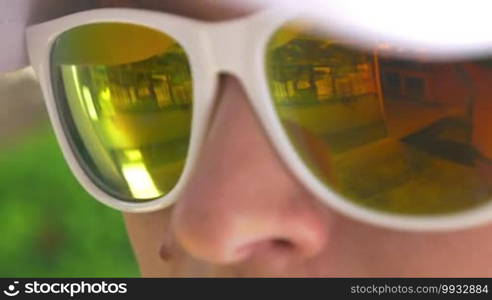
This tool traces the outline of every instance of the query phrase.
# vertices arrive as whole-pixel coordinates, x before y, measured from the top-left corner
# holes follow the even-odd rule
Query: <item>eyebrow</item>
[[[167,0],[163,1],[155,0],[99,0],[99,7],[121,7],[138,8],[161,11],[208,21],[220,21],[244,16],[252,13],[260,8],[258,5],[254,6],[245,4],[240,1],[222,0],[202,0],[198,1],[194,0]],[[236,5],[231,5],[232,1],[238,4]]]

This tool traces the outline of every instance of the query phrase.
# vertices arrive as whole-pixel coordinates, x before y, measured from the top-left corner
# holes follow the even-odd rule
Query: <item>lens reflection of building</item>
[[[483,116],[483,111],[490,111],[489,96],[492,91],[487,82],[492,79],[492,70],[484,64],[479,62],[435,63],[427,63],[405,60],[387,59],[381,61],[381,76],[383,88],[383,95],[387,109],[391,109],[392,122],[387,123],[395,128],[394,132],[402,137],[411,135],[408,140],[427,145],[429,151],[460,163],[473,164],[479,156],[488,153],[492,154],[492,148],[483,143],[487,143],[480,131],[490,128],[489,123]],[[439,148],[439,142],[447,145],[445,152],[442,148],[438,154],[437,149],[433,150],[432,146]],[[406,120],[406,129],[397,123]],[[465,145],[469,145],[468,153],[463,153]],[[412,115],[416,120],[412,121],[408,120]],[[454,146],[457,153],[451,153]],[[434,140],[434,146],[430,140]]]
[[[321,104],[331,105],[324,115],[325,120],[318,120],[325,123],[337,116],[332,113],[344,110],[336,107],[349,103],[353,113],[346,112],[344,116],[351,116],[345,122],[341,120],[336,124],[331,124],[330,128],[333,132],[357,128],[372,123],[383,122],[389,136],[400,139],[419,131],[444,118],[455,125],[462,126],[461,130],[455,130],[455,138],[467,143],[473,139],[473,125],[478,122],[476,111],[477,105],[486,106],[485,96],[491,93],[484,93],[480,98],[480,91],[484,89],[487,78],[492,79],[492,72],[477,64],[449,63],[427,63],[414,60],[393,59],[378,55],[370,55],[315,37],[301,36],[273,50],[270,63],[271,88],[278,106],[288,119],[287,106],[298,105],[305,106],[317,104],[316,110],[322,109]],[[297,108],[297,119],[303,113]],[[357,110],[362,110],[363,116],[357,114]],[[310,112],[311,117],[317,113]]]
[[[488,99],[492,92],[492,85],[487,84],[492,78],[492,69],[487,61],[477,62],[426,62],[418,58],[410,60],[393,58],[379,53],[368,53],[302,33],[270,49],[268,60],[271,89],[279,115],[299,152],[318,176],[343,190],[355,199],[376,205],[390,202],[393,207],[387,209],[415,211],[428,209],[432,211],[451,210],[483,201],[487,197],[490,184],[483,181],[484,170],[492,175],[492,163],[492,140],[488,136],[492,129],[489,117],[492,112],[492,105]]]
[[[99,140],[94,139],[88,131],[82,132],[89,145],[101,145],[90,149],[93,159],[97,160],[104,156],[109,158],[103,164],[107,170],[99,170],[114,182],[116,177],[123,177],[133,197],[146,199],[157,197],[172,188],[182,170],[189,140],[191,121],[192,83],[187,59],[183,52],[169,51],[164,54],[144,61],[114,66],[101,66],[79,67],[75,77],[78,82],[75,86],[82,91],[74,93],[79,95],[81,104],[92,122],[92,127]],[[105,154],[96,148],[105,149]]]
[[[175,69],[178,73],[172,73],[161,67],[148,64],[158,64],[154,61],[147,63],[138,63],[129,65],[106,67],[101,71],[94,67],[91,77],[101,94],[108,91],[112,94],[111,103],[115,108],[129,113],[133,111],[136,112],[144,110],[155,110],[183,106],[189,106],[191,103],[191,78],[186,65]]]
[[[349,97],[355,97],[377,92],[374,84],[371,58],[364,55],[356,55],[338,46],[314,37],[304,36],[295,39],[275,49],[271,56],[272,62],[271,74],[276,80],[271,84],[278,102],[304,102],[308,100],[325,101],[336,98],[341,99]]]

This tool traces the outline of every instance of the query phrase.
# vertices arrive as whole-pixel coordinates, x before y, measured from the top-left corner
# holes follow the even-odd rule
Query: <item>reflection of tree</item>
[[[328,41],[309,37],[298,37],[290,42],[272,50],[270,57],[270,70],[273,80],[283,85],[283,89],[287,90],[290,82],[294,88],[294,94],[298,94],[301,89],[298,84],[302,81],[309,83],[307,90],[313,95],[317,95],[317,91],[316,80],[325,77],[329,77],[331,81],[332,91],[333,95],[337,96],[337,80],[341,79],[349,74],[357,72],[357,66],[362,63],[368,63],[369,57]],[[329,75],[324,71],[319,71],[323,69],[329,70]]]

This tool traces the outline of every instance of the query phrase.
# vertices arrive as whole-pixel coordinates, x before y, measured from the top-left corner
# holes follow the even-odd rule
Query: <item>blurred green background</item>
[[[127,237],[121,214],[100,204],[83,190],[69,170],[62,156],[44,110],[38,85],[29,68],[18,72],[0,76],[0,146],[0,277],[130,277],[139,276],[138,268]]]

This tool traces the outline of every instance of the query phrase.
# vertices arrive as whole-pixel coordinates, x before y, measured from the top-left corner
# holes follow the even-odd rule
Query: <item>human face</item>
[[[143,276],[488,276],[492,275],[492,264],[487,263],[492,253],[491,225],[453,232],[418,233],[389,230],[357,222],[340,215],[323,205],[302,187],[282,163],[266,137],[250,106],[249,101],[241,85],[235,78],[225,74],[222,78],[214,118],[196,169],[186,191],[172,208],[156,212],[143,214],[124,214],[128,230]],[[254,8],[231,7],[230,1],[142,1],[106,1],[105,5],[132,6],[181,14],[202,19],[215,20],[229,19],[251,12]]]

